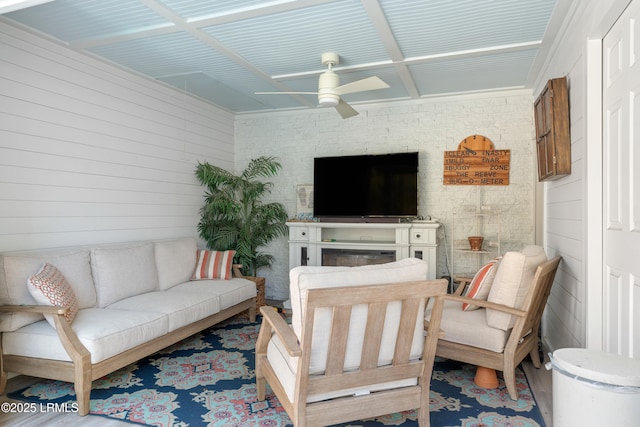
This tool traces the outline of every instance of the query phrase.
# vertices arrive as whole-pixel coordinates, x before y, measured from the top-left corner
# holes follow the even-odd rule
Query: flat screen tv
[[[320,219],[327,218],[337,219],[372,218],[397,218],[417,216],[418,196],[417,182],[418,166],[418,152],[371,155],[364,155],[329,157],[319,157],[314,159],[314,193],[313,202],[314,216]]]

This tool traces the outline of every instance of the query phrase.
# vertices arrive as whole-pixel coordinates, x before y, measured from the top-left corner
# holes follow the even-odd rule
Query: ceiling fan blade
[[[334,107],[336,110],[341,116],[344,119],[354,116],[358,115],[359,113],[352,107],[347,103],[340,99],[338,105]]]
[[[379,78],[375,76],[359,80],[339,86],[335,88],[335,92],[337,95],[341,95],[358,92],[388,88],[390,86]]]
[[[256,92],[253,94],[260,95],[286,95],[299,94],[318,95],[318,92]]]

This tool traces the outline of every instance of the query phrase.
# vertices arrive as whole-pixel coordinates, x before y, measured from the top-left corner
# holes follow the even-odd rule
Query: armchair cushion
[[[379,284],[417,280],[426,280],[427,276],[428,264],[421,260],[414,258],[408,258],[398,261],[384,264],[370,265],[355,267],[334,267],[322,266],[308,267],[295,267],[290,272],[290,295],[292,310],[292,326],[296,335],[300,336],[302,329],[302,315],[306,310],[306,293],[307,289],[362,285],[369,284]]]
[[[274,335],[270,341],[267,350],[267,357],[271,365],[279,379],[287,395],[292,402],[294,399],[296,375],[300,358],[290,356],[287,351],[285,346],[277,335]],[[413,385],[417,384],[417,379],[407,379],[409,380],[393,381],[380,383],[364,388],[349,388],[340,390],[336,392],[311,395],[307,398],[307,403],[317,402],[343,396],[351,396],[360,393],[365,393]],[[317,374],[322,372],[317,370],[310,372],[310,374]]]
[[[481,308],[471,311],[465,311],[461,310],[461,303],[456,301],[445,301],[440,327],[445,332],[445,336],[441,339],[448,341],[481,348],[500,353],[504,350],[509,335],[508,331],[494,328],[488,326],[487,321],[486,308]],[[425,318],[429,320],[432,312],[428,310]]]
[[[369,285],[422,280],[427,280],[428,263],[412,257],[398,261],[389,263],[356,267],[296,267],[290,271],[290,291],[292,306],[292,327],[296,335],[301,339],[303,314],[306,310],[306,294],[309,289],[348,286]],[[316,313],[314,324],[312,351],[310,365],[310,372],[324,372],[328,350],[329,331],[326,325],[330,324],[331,310],[321,308]],[[357,306],[353,309],[349,337],[355,337],[349,340],[344,368],[358,368],[361,358],[361,343],[358,338],[362,339],[367,318],[367,306]],[[390,304],[383,330],[383,343],[378,365],[390,364],[394,353],[395,341],[401,309],[400,302]],[[423,348],[423,324],[417,322],[410,354],[410,358],[420,358]],[[424,307],[420,310],[424,313]]]
[[[543,247],[532,245],[528,245],[520,252],[507,252],[503,257],[497,269],[495,278],[488,296],[487,301],[521,309],[538,266],[547,260]],[[514,326],[515,320],[510,314],[490,309],[486,309],[487,325],[506,331]]]

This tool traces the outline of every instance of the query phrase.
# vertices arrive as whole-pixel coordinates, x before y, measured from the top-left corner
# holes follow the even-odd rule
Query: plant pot
[[[480,251],[482,248],[483,241],[483,237],[481,236],[469,236],[468,238],[471,250],[474,251]]]
[[[498,387],[499,383],[496,373],[494,369],[478,366],[474,380],[474,383],[480,387],[488,389],[494,389]]]

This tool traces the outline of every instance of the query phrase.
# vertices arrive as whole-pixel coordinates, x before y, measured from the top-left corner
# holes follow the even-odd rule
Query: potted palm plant
[[[287,230],[286,226],[287,214],[283,205],[279,203],[265,203],[261,200],[270,190],[273,184],[269,182],[262,182],[258,178],[276,176],[281,166],[277,158],[264,156],[251,160],[243,172],[238,175],[206,162],[198,164],[195,173],[200,183],[206,187],[205,202],[201,210],[201,219],[198,225],[199,234],[211,250],[236,250],[234,262],[242,265],[242,273],[246,276],[255,276],[258,268],[270,266],[274,259],[272,255],[262,252],[260,249],[276,238],[285,235]]]

